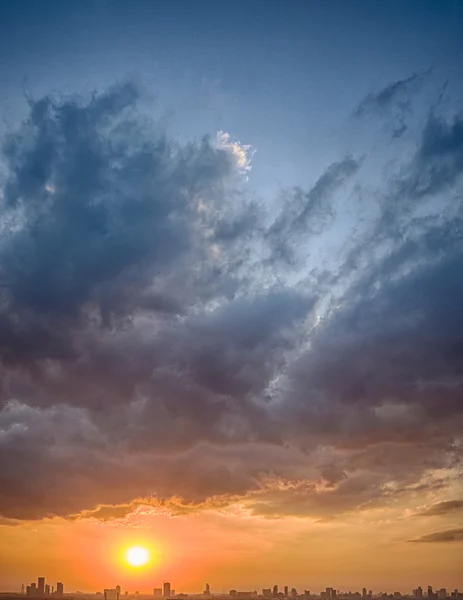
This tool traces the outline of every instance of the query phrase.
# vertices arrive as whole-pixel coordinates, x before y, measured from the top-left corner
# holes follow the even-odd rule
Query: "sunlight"
[[[129,565],[133,567],[140,567],[145,565],[149,562],[150,558],[150,554],[148,550],[141,546],[133,546],[128,549],[125,555],[126,560]]]

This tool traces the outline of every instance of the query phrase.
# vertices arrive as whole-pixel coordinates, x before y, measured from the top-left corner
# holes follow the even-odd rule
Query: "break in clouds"
[[[363,99],[351,110],[352,150],[327,166],[308,189],[286,189],[270,202],[250,192],[252,151],[222,132],[181,146],[138,107],[141,91],[131,81],[87,98],[48,97],[30,101],[28,118],[4,137],[1,147],[0,262],[0,394],[0,513],[5,520],[92,514],[101,519],[122,516],[141,503],[166,506],[177,512],[239,503],[252,514],[273,517],[288,515],[324,518],[420,495],[421,504],[429,491],[449,489],[462,472],[463,378],[463,113],[431,82],[430,72],[395,82]],[[422,512],[441,515],[461,508],[461,501],[452,498]],[[371,151],[355,149],[356,137],[371,141]]]

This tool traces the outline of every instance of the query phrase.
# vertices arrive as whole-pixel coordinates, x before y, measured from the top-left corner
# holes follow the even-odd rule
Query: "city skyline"
[[[287,585],[283,586],[282,591],[277,583],[271,587],[263,588],[260,593],[256,590],[248,591],[232,589],[226,594],[224,590],[214,593],[211,590],[210,584],[206,582],[203,592],[181,592],[177,593],[172,589],[171,582],[164,581],[161,587],[153,588],[152,594],[136,591],[132,593],[118,585],[113,588],[105,588],[103,592],[99,591],[95,595],[103,595],[105,600],[120,600],[122,596],[127,597],[150,596],[166,598],[182,597],[188,595],[207,597],[214,596],[228,596],[232,598],[249,598],[259,596],[263,598],[313,598],[317,597],[323,600],[335,600],[340,597],[347,598],[366,598],[391,597],[396,598],[404,596],[418,599],[427,598],[431,600],[445,600],[449,598],[456,600],[463,598],[463,593],[456,589],[447,591],[447,588],[433,589],[432,585],[428,585],[426,591],[420,586],[412,590],[411,594],[395,591],[391,594],[386,592],[369,590],[365,587],[360,591],[343,591],[332,587],[328,587],[318,593],[306,589],[301,593]],[[27,586],[23,584],[21,588],[21,595],[44,598],[50,596],[57,596],[62,597],[64,593],[64,586],[62,582],[56,582],[56,592],[53,586],[46,582],[46,578],[38,576],[37,583],[33,582]],[[85,595],[86,592],[76,591],[66,593],[67,597],[76,594]]]
[[[410,593],[413,589],[463,590],[463,0],[0,0],[0,590],[53,589],[98,591],[115,600],[116,586],[141,593],[221,590],[242,592],[301,593],[342,589]]]

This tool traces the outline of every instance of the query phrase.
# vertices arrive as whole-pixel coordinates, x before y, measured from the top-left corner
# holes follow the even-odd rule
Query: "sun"
[[[148,563],[150,558],[150,553],[146,548],[139,546],[133,546],[128,549],[125,556],[126,560],[130,566],[135,567],[140,567]]]

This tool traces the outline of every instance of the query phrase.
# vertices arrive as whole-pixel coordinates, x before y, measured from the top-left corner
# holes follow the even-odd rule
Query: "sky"
[[[0,0],[0,590],[16,590],[41,575],[72,590],[98,591],[118,584],[130,591],[149,592],[167,579],[177,591],[245,589],[287,585],[316,592],[326,587],[408,592],[418,585],[462,589],[463,529],[463,234],[463,4],[458,1],[210,1]],[[136,570],[124,561],[124,551],[135,544],[150,550],[150,562]]]

